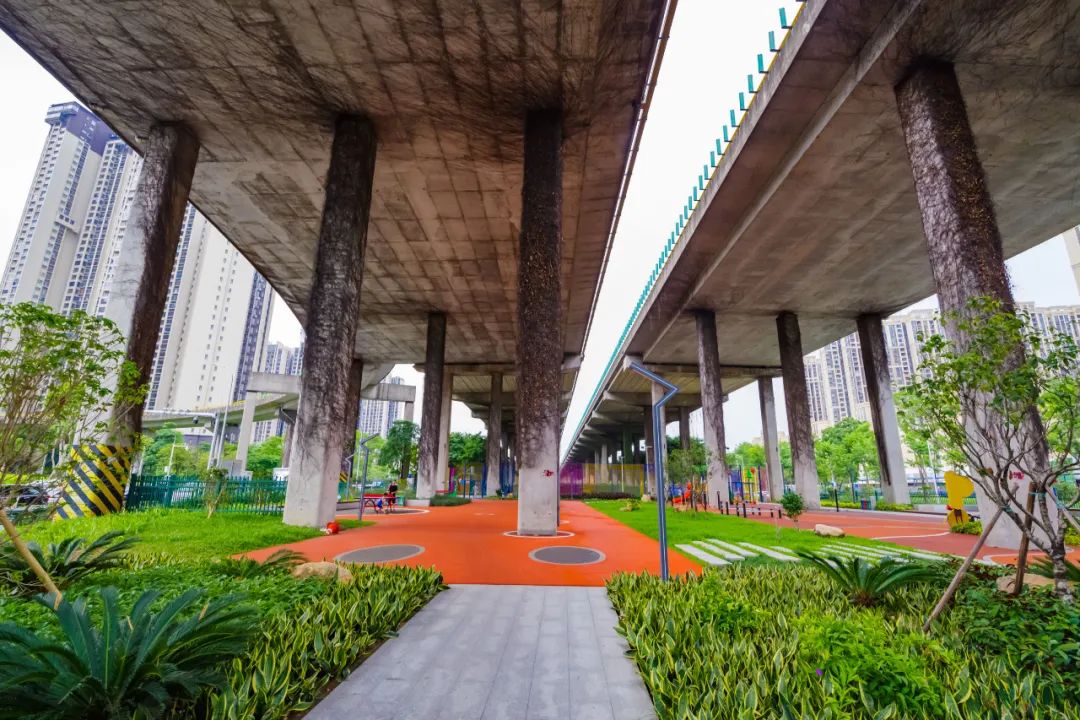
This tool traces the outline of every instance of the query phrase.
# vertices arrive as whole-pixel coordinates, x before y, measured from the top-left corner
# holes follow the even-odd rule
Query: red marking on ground
[[[898,545],[940,553],[945,553],[967,557],[977,540],[977,536],[955,533],[941,534],[949,529],[943,516],[915,515],[905,516],[900,513],[847,511],[839,512],[823,510],[803,513],[799,519],[798,527],[812,530],[815,524],[824,524],[841,528],[849,535],[886,541]],[[978,554],[979,559],[993,555],[993,561],[1002,564],[1014,564],[1018,556],[1015,550],[985,544]],[[748,519],[769,523],[776,523],[777,519],[750,515]],[[1080,561],[1080,548],[1074,548],[1069,556],[1075,561]],[[778,522],[784,527],[795,527],[793,523],[786,517]],[[1031,556],[1036,558],[1044,555],[1032,549]],[[763,508],[775,507],[764,503]]]
[[[347,551],[389,544],[414,544],[426,549],[419,555],[393,564],[416,566],[434,566],[441,571],[447,583],[601,586],[608,577],[617,571],[659,573],[659,547],[656,541],[577,501],[562,501],[560,529],[575,533],[572,537],[525,538],[503,535],[517,527],[517,506],[514,500],[484,500],[457,507],[437,507],[424,514],[380,515],[365,513],[364,518],[376,521],[375,525],[252,552],[249,556],[262,561],[281,546],[301,552],[310,560],[329,560]],[[531,551],[542,546],[583,546],[598,550],[607,557],[593,565],[565,566],[540,563],[528,557]],[[700,566],[670,550],[669,563],[671,575],[702,571]]]

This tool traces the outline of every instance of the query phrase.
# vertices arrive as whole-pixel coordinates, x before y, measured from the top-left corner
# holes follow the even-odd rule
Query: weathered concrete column
[[[699,310],[694,313],[697,329],[699,378],[701,388],[704,441],[708,457],[708,471],[707,484],[709,504],[716,503],[719,496],[725,501],[729,498],[729,476],[726,464],[726,446],[723,410],[723,392],[716,326],[715,314],[709,310]]]
[[[142,169],[128,219],[105,316],[114,322],[127,342],[126,359],[133,362],[139,373],[138,385],[149,382],[181,230],[199,149],[199,141],[191,130],[181,124],[161,123],[151,127],[146,142]],[[134,404],[119,402],[112,410],[109,444],[132,449],[136,436],[141,432],[144,403]]]
[[[486,454],[486,496],[495,496],[499,487],[499,477],[502,454],[502,391],[503,377],[501,373],[493,373],[491,379],[490,400],[487,427]]]
[[[609,446],[607,441],[603,441],[601,452],[600,475],[600,482],[605,484],[611,482],[609,470]]]
[[[679,427],[680,449],[685,451],[691,448],[690,419],[691,409],[688,407],[681,407],[679,411]]]
[[[434,494],[438,479],[439,449],[441,434],[442,406],[445,365],[446,316],[442,313],[431,313],[428,317],[422,410],[422,422],[418,449],[417,500],[429,500]]]
[[[659,446],[653,448],[654,462],[655,463],[662,459],[665,464],[665,472],[666,484],[670,484],[669,475],[666,470],[668,457],[667,434],[667,417],[666,408],[661,408],[659,415],[660,428],[659,429]],[[651,397],[653,404],[660,401],[665,393],[662,387],[652,382],[651,387]],[[654,487],[658,493],[657,478],[654,465],[653,479]],[[647,411],[651,417],[653,407],[649,407]]]
[[[816,465],[812,427],[806,381],[800,330],[797,316],[789,312],[782,312],[777,317],[778,337],[790,442],[796,491],[801,495],[808,510],[820,508],[819,483]]]
[[[413,402],[405,402],[403,411],[403,419],[412,423],[414,419],[414,411],[415,411]]]
[[[763,446],[766,460],[766,469],[770,492],[770,499],[774,502],[778,502],[783,495],[784,489],[783,467],[779,450],[778,434],[773,382],[772,378],[760,378],[757,382],[758,386],[761,417]]]
[[[881,475],[883,495],[886,502],[907,504],[910,500],[901,442],[888,365],[888,354],[885,342],[881,315],[865,314],[857,317],[857,324],[864,371],[874,430]]]
[[[245,395],[243,411],[237,437],[237,447],[230,474],[234,476],[241,472],[245,472],[252,433],[255,409],[258,402],[258,394],[248,391]]]
[[[453,373],[447,368],[444,373],[442,388],[442,396],[440,406],[439,440],[438,451],[438,460],[435,490],[449,490],[450,475],[449,464],[449,439],[452,415],[452,397]]]
[[[353,358],[350,366],[345,407],[345,420],[343,424],[343,437],[341,470],[347,477],[352,478],[354,465],[353,458],[357,443],[356,435],[359,416],[360,395],[362,387],[363,361],[359,358]]]
[[[561,372],[563,358],[561,305],[562,111],[549,109],[528,112],[525,124],[524,167],[518,277],[517,376],[517,424],[519,471],[518,533],[534,535],[555,535],[557,528],[559,493],[559,456]]]
[[[654,442],[652,409],[649,405],[643,408],[644,414],[644,435],[643,442],[644,448],[645,478],[645,483],[646,493],[650,495],[655,495],[656,484],[655,483],[655,467],[654,463],[655,455],[653,446]]]
[[[963,347],[965,340],[947,314],[968,312],[967,302],[980,295],[998,300],[1005,310],[1012,311],[1015,306],[1005,267],[1002,242],[991,197],[954,67],[944,61],[924,60],[913,66],[904,80],[896,88],[898,108],[914,178],[940,309],[946,314],[945,329],[951,340]],[[1020,547],[1021,529],[1005,514],[987,537],[991,545],[1013,548]],[[1043,436],[1042,422],[1036,407],[1030,408],[1027,435]],[[976,487],[982,517],[991,517],[997,507]],[[1049,464],[1045,440],[1035,450],[1041,454],[1036,463]],[[1029,497],[1026,481],[1019,484],[1017,497]],[[1015,349],[1018,359],[1026,351],[1022,346]]]
[[[279,417],[284,424],[283,443],[283,455],[281,468],[289,468],[291,459],[293,443],[295,436],[294,428],[296,415],[295,411],[279,409]]]
[[[340,116],[336,122],[316,257],[314,279],[308,300],[304,356],[293,459],[283,519],[286,524],[321,527],[334,518],[342,456],[343,427],[346,422],[346,403],[358,315],[376,150],[375,129],[370,120],[356,116]]]

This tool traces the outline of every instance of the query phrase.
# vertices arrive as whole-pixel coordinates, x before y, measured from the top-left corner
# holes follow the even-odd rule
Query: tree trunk
[[[0,522],[16,549],[27,563],[33,573],[41,582],[47,592],[54,595],[54,609],[58,607],[62,598],[62,594],[49,575],[29,549],[4,509],[0,507]]]

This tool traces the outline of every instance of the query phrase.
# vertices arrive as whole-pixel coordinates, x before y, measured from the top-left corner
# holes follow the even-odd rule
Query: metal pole
[[[368,442],[378,435],[372,434],[360,442],[360,446],[364,452],[364,463],[363,467],[360,491],[358,502],[358,521],[362,521],[364,506],[364,498],[368,469],[368,462],[370,450],[367,446]]]
[[[630,362],[629,368],[664,388],[667,392],[652,407],[653,430],[654,464],[657,488],[658,522],[661,579],[665,581],[669,579],[669,570],[666,523],[666,494],[664,472],[663,443],[665,428],[661,426],[661,409],[678,392],[678,388],[660,376],[652,372],[635,362]]]

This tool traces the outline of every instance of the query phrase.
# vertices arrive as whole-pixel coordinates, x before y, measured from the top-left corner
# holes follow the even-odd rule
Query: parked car
[[[11,517],[21,517],[29,515],[46,513],[56,498],[50,486],[42,483],[21,485],[8,485],[0,486],[0,504]]]

